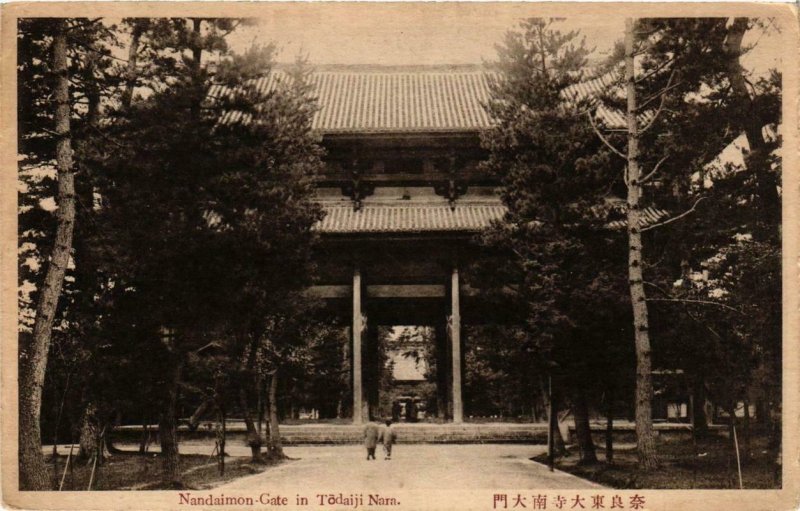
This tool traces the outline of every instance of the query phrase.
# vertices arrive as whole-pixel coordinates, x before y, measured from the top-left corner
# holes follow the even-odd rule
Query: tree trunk
[[[262,425],[264,421],[265,417],[264,382],[263,377],[259,375],[256,382],[257,408],[257,432],[260,437],[262,434]]]
[[[758,425],[763,426],[767,425],[768,422],[767,419],[769,413],[768,400],[768,396],[767,392],[761,389],[760,395],[756,402],[756,414],[755,419]]]
[[[589,412],[584,389],[578,388],[575,392],[575,397],[573,407],[573,412],[575,424],[576,439],[579,448],[580,458],[580,464],[592,464],[597,463],[595,447],[593,442],[589,420]]]
[[[553,407],[554,413],[556,417],[555,421],[556,427],[552,428],[554,437],[553,440],[553,446],[554,456],[559,457],[563,456],[567,453],[565,442],[560,429],[558,426],[558,400],[554,397],[556,402]],[[547,387],[540,376],[540,388],[542,392],[542,400],[544,404],[544,413],[546,416],[547,423],[550,424],[550,396],[549,398]]]
[[[269,388],[269,439],[268,446],[270,458],[281,458],[285,457],[282,448],[282,443],[279,428],[279,424],[277,400],[278,376],[278,370],[276,369],[271,376]]]
[[[64,408],[70,384],[71,373],[68,372],[63,392],[57,409],[55,427],[54,425],[53,448],[52,454],[54,457],[58,455],[58,446],[60,435],[61,420],[63,416]],[[55,391],[54,393],[54,406],[57,399]]]
[[[53,41],[53,70],[56,77],[54,95],[56,104],[55,113],[55,131],[57,135],[56,156],[58,183],[56,220],[57,224],[55,238],[45,277],[40,289],[31,344],[21,353],[19,368],[19,478],[20,490],[45,490],[49,488],[49,479],[42,452],[40,421],[42,394],[54,317],[70,255],[75,215],[74,196],[74,183],[70,127],[70,96],[67,57],[66,20],[56,20],[56,29]]]
[[[243,383],[239,390],[239,398],[243,416],[247,431],[247,443],[251,450],[252,462],[259,463],[262,461],[261,452],[262,441],[251,415],[246,390]]]
[[[172,369],[171,379],[168,384],[166,404],[159,421],[159,435],[163,468],[163,483],[173,489],[179,489],[184,487],[182,477],[178,445],[177,416],[177,408],[178,392],[182,369],[182,361],[176,360]]]
[[[651,355],[648,312],[642,270],[641,205],[642,187],[640,181],[638,138],[637,103],[635,86],[634,61],[634,20],[630,18],[626,19],[625,41],[625,76],[627,84],[627,115],[628,149],[627,159],[628,205],[627,218],[629,241],[629,281],[634,323],[636,362],[635,417],[637,440],[637,451],[640,469],[651,470],[658,466],[652,420],[652,392]]]
[[[749,409],[750,405],[749,401],[746,397],[743,401],[744,408],[743,411],[742,446],[742,461],[749,461],[750,457],[750,413]]]
[[[125,74],[125,88],[122,93],[121,102],[126,109],[130,109],[136,84],[137,75],[138,55],[141,36],[144,33],[143,20],[134,20],[132,28],[130,45],[128,55],[128,61]]]
[[[701,377],[695,377],[693,383],[693,387],[692,391],[693,395],[692,409],[693,419],[693,425],[695,433],[699,435],[703,435],[708,432],[708,417],[706,413],[705,406],[706,401],[705,384]]]
[[[199,75],[202,67],[202,48],[200,40],[201,34],[202,18],[192,18],[192,30],[194,39],[191,47],[192,55],[192,70],[195,76]]]
[[[738,485],[737,483],[738,475],[737,477],[738,470],[736,465],[737,449],[735,433],[736,421],[736,417],[735,413],[736,409],[736,404],[734,402],[727,405],[726,410],[729,416],[728,431],[731,449],[727,452],[729,452],[727,459],[728,469],[730,476],[730,487],[735,489]]]
[[[219,423],[217,432],[218,462],[218,471],[220,475],[224,475],[225,469],[225,451],[227,435],[226,420],[226,415],[224,409],[220,406],[218,409],[218,419]]]
[[[761,199],[761,219],[768,225],[780,225],[780,208],[769,207],[781,203],[777,188],[778,183],[775,175],[770,172],[768,161],[767,145],[762,134],[763,122],[756,105],[749,93],[745,76],[745,71],[741,64],[740,59],[742,52],[742,41],[751,21],[747,18],[735,18],[729,29],[724,44],[724,48],[729,57],[726,73],[733,92],[735,96],[735,104],[739,112],[744,112],[742,125],[738,127],[745,132],[750,150],[746,158],[748,166],[757,176],[757,186],[759,195]]]
[[[97,411],[94,403],[90,400],[83,415],[80,433],[78,457],[80,460],[87,461],[91,460],[98,450],[98,445],[100,426],[98,422]]]
[[[188,426],[191,431],[195,431],[203,417],[214,404],[214,398],[206,398],[201,404],[195,411],[189,419]]]
[[[149,419],[146,417],[143,422],[143,426],[142,435],[140,439],[139,449],[139,453],[142,454],[146,453],[150,442]]]
[[[606,394],[606,420],[605,443],[605,456],[607,464],[613,464],[613,412],[614,406],[613,397],[613,392],[609,389]]]

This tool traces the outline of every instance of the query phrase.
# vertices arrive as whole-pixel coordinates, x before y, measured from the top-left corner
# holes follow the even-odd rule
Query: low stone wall
[[[398,423],[393,426],[398,435],[398,443],[546,443],[547,435],[547,424],[506,424],[502,423],[480,424],[430,424],[420,423],[412,424]],[[363,426],[323,424],[310,424],[308,425],[281,425],[280,430],[283,442],[287,445],[320,444],[357,444],[363,440]],[[114,435],[118,440],[128,442],[136,441],[142,437],[142,426],[123,426],[115,430]],[[193,432],[185,427],[178,428],[180,437],[186,439],[210,438],[214,436],[214,429],[202,426]],[[233,424],[227,431],[228,439],[234,441],[246,434],[244,429]],[[157,426],[151,430],[154,437],[157,433]]]
[[[397,432],[399,443],[496,443],[547,444],[547,425],[543,423],[466,423],[460,424],[398,423],[393,426]],[[305,424],[301,425],[280,425],[280,431],[284,445],[344,444],[356,444],[362,441],[363,427],[349,424]],[[691,432],[687,424],[674,424],[655,424],[656,434],[690,438]],[[622,422],[614,425],[614,441],[622,443],[635,442],[635,427],[632,423]],[[142,426],[123,426],[114,430],[114,438],[120,441],[135,442],[142,438]],[[213,438],[214,428],[204,423],[194,432],[183,426],[179,427],[179,436],[184,439],[194,439]],[[229,441],[245,440],[245,425],[233,421],[227,429]],[[593,438],[598,445],[604,445],[605,423],[592,423]],[[570,444],[574,439],[574,425],[570,424],[561,431],[568,432],[568,437],[564,439]],[[153,439],[157,434],[157,426],[152,426]],[[724,426],[712,426],[713,430]]]
[[[653,426],[656,437],[662,436],[672,439],[679,439],[690,440],[692,435],[691,425],[685,423],[655,423]],[[620,423],[615,422],[613,432],[613,438],[614,442],[625,443],[636,443],[635,423],[625,421]],[[606,426],[604,422],[592,422],[590,425],[593,439],[596,445],[600,446],[605,444]],[[569,439],[564,438],[567,443],[571,443],[575,441],[575,430],[574,425],[569,424]],[[724,431],[727,427],[723,425],[711,425],[708,430],[715,431]]]

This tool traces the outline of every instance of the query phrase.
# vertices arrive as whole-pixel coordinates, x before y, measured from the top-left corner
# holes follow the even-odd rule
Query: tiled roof
[[[650,226],[666,219],[670,214],[664,210],[663,210],[652,207],[641,209],[640,227],[644,228]],[[607,224],[607,228],[614,230],[626,229],[628,224],[627,219],[618,220],[612,221]]]
[[[478,203],[457,203],[453,210],[446,204],[407,203],[403,204],[364,204],[357,212],[350,203],[322,203],[327,216],[314,227],[319,232],[330,234],[366,233],[435,232],[451,231],[476,232],[487,227],[492,221],[501,219],[507,209],[498,201],[487,201]]]
[[[568,86],[563,91],[563,96],[575,100],[582,100],[599,96],[610,93],[614,96],[625,98],[625,92],[622,86],[622,77],[619,72],[612,70],[592,79]]]
[[[624,79],[621,69],[615,69],[594,78],[568,86],[562,92],[562,97],[568,100],[580,101],[589,99],[595,107],[594,118],[608,128],[618,129],[627,127],[626,111],[612,108],[602,102],[602,98],[613,98],[624,103],[627,96]],[[646,125],[653,116],[653,110],[646,110],[638,115],[638,119],[641,125]]]
[[[477,232],[489,226],[492,221],[501,219],[506,212],[506,207],[498,200],[487,200],[479,202],[457,202],[454,210],[448,204],[434,203],[380,203],[364,204],[359,210],[355,210],[351,202],[320,202],[327,215],[314,227],[317,232],[328,234],[382,233],[453,232]],[[666,211],[651,207],[642,209],[641,227],[646,227],[665,220],[670,214]],[[627,226],[627,219],[610,220],[605,227],[611,230],[624,230]],[[617,213],[625,213],[623,204]]]
[[[483,106],[489,95],[487,74],[479,70],[447,70],[435,69],[418,71],[321,71],[310,74],[310,81],[320,108],[313,118],[312,127],[324,133],[435,131],[475,131],[488,127],[491,121]],[[261,93],[274,89],[278,83],[287,79],[287,73],[275,69],[267,76],[256,81],[255,88]],[[211,97],[224,93],[224,87],[217,85],[210,90]],[[237,121],[241,114],[231,113],[226,121]]]
[[[490,96],[489,84],[494,73],[479,68],[453,69],[438,68],[406,70],[405,69],[318,71],[311,74],[309,79],[319,107],[312,121],[312,128],[323,133],[369,133],[478,131],[491,126],[491,119],[484,107]],[[598,95],[608,87],[615,87],[619,80],[613,72],[569,87],[563,92],[567,98],[582,99]],[[264,93],[291,79],[285,71],[278,69],[253,82],[257,92]],[[595,115],[605,126],[619,128],[625,125],[624,113],[599,105]],[[248,121],[241,112],[229,112],[222,122]],[[214,85],[208,95],[213,98],[227,93],[229,89],[221,85]]]

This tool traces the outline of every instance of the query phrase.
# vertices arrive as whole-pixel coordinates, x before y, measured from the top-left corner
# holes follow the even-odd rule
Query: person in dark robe
[[[392,418],[393,422],[399,422],[401,413],[401,408],[402,408],[399,401],[395,400],[392,405]]]

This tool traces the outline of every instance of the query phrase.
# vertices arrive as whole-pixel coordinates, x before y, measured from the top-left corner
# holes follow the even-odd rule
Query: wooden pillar
[[[353,363],[352,367],[353,373],[353,424],[361,424],[363,421],[363,405],[362,370],[362,336],[363,326],[362,322],[361,285],[361,275],[359,269],[355,268],[353,278],[353,309],[352,332],[353,350],[352,355]]]
[[[454,267],[451,277],[451,314],[450,318],[452,366],[452,393],[453,423],[463,423],[462,379],[461,364],[460,294],[459,289],[459,280],[458,269]]]
[[[449,405],[451,392],[450,387],[451,378],[449,376],[450,364],[448,331],[446,318],[447,312],[443,311],[445,317],[441,323],[436,326],[436,385],[437,407],[437,417],[444,420],[451,418],[451,414]]]

